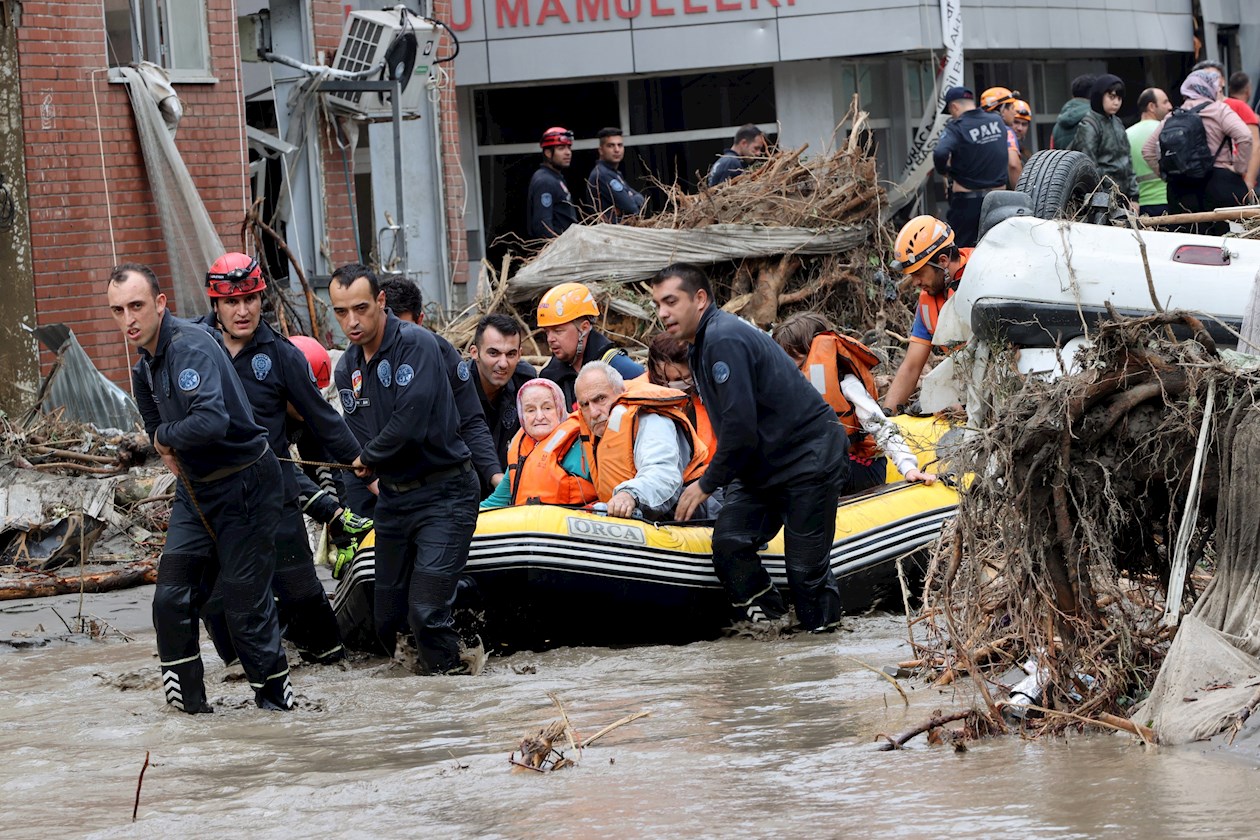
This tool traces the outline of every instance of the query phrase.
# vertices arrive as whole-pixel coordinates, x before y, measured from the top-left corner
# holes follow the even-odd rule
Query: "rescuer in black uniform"
[[[453,392],[460,421],[459,434],[471,453],[471,459],[479,480],[483,499],[491,492],[503,475],[505,468],[501,463],[492,432],[489,427],[475,379],[464,365],[459,351],[442,336],[425,329],[435,338],[441,351],[444,365]],[[385,305],[389,311],[405,324],[421,325],[424,317],[421,291],[415,283],[403,277],[392,277],[380,283],[380,290],[385,296]]]
[[[289,457],[289,412],[294,410],[336,463],[351,464],[361,448],[341,417],[317,389],[315,373],[305,354],[261,319],[262,291],[267,287],[259,263],[244,253],[229,253],[218,259],[207,274],[207,289],[213,312],[200,321],[219,333],[250,404],[255,420],[267,430],[268,442],[274,454]],[[329,664],[345,657],[334,613],[315,569],[303,514],[305,508],[317,521],[330,523],[333,540],[350,532],[365,533],[373,523],[356,516],[314,485],[294,464],[282,464],[284,506],[276,533],[276,566],[272,585],[278,604],[284,634],[306,661]],[[229,664],[236,658],[215,598],[205,611],[206,626],[222,658]]]
[[[276,525],[280,518],[282,498],[274,489],[282,483],[279,463],[267,444],[266,431],[254,419],[244,391],[223,348],[207,330],[170,314],[154,273],[147,266],[129,263],[114,268],[106,290],[111,313],[140,357],[132,371],[133,389],[148,433],[167,466],[179,477],[154,595],[153,612],[163,686],[167,702],[188,713],[213,712],[206,700],[197,626],[201,607],[216,582],[222,594],[227,625],[260,709],[288,710],[293,705],[293,692],[271,590]]]
[[[531,178],[529,186],[526,219],[527,236],[531,239],[551,239],[559,236],[570,226],[578,222],[578,212],[564,178],[564,172],[571,164],[574,133],[562,127],[552,127],[543,134],[540,145],[544,159]]]
[[[643,208],[646,198],[628,185],[618,168],[624,157],[624,140],[621,128],[610,127],[599,130],[598,160],[588,176],[587,185],[589,197],[595,211],[604,222],[618,223],[628,216],[637,215]]]
[[[516,397],[521,385],[537,376],[536,368],[521,359],[521,329],[518,323],[506,315],[492,313],[481,317],[478,322],[470,350],[471,358],[460,362],[463,368],[478,385],[477,391],[502,470],[506,471],[508,445],[521,426],[517,413]]]
[[[661,321],[672,336],[691,344],[690,368],[717,439],[717,452],[702,478],[685,488],[674,516],[686,521],[717,488],[726,487],[725,500],[714,527],[712,544],[714,567],[740,616],[754,621],[781,617],[787,610],[756,552],[783,527],[786,570],[798,621],[806,630],[819,631],[838,625],[842,614],[839,589],[829,564],[838,498],[848,476],[847,439],[833,412],[787,354],[767,334],[715,306],[707,277],[695,266],[675,264],[663,269],[650,281]]]
[[[329,291],[334,313],[351,345],[338,363],[335,378],[348,426],[364,446],[354,465],[359,478],[375,477],[379,487],[375,537],[375,630],[387,654],[394,651],[398,632],[410,627],[416,637],[419,665],[432,674],[467,672],[459,657],[459,637],[453,626],[452,611],[458,579],[465,566],[477,516],[478,482],[471,463],[469,450],[459,435],[459,416],[439,345],[433,332],[406,325],[388,311],[374,273],[364,265],[351,264],[334,271]]]

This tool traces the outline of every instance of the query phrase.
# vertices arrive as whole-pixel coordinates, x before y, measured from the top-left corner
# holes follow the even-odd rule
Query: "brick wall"
[[[162,279],[169,273],[156,208],[152,201],[126,89],[108,81],[105,33],[101,0],[63,0],[57,3],[28,0],[21,4],[18,50],[22,89],[22,118],[27,142],[26,171],[30,197],[30,219],[37,322],[41,324],[63,322],[72,327],[100,370],[117,382],[124,383],[129,360],[124,341],[106,309],[103,284],[116,260],[150,263]],[[235,48],[235,3],[230,0],[207,0],[213,71],[218,84],[181,84],[177,89],[186,110],[175,141],[225,245],[238,248],[245,201],[243,130],[240,120],[239,60]]]
[[[355,243],[354,219],[350,207],[354,196],[347,197],[345,180],[343,174],[343,154],[335,139],[336,126],[321,118],[320,125],[324,186],[325,236],[321,246],[334,266],[359,261]],[[329,65],[339,45],[344,25],[346,4],[340,0],[312,0],[312,18],[316,55],[322,50]],[[345,151],[353,160],[353,148]],[[341,143],[347,142],[342,136]]]

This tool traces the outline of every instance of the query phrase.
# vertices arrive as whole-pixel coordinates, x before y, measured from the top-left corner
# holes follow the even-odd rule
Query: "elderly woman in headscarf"
[[[506,473],[491,495],[480,504],[480,511],[526,503],[559,504],[587,504],[596,501],[596,491],[590,480],[590,469],[585,460],[582,447],[573,445],[578,439],[579,426],[576,417],[566,415],[562,407],[566,401],[557,383],[547,379],[536,378],[522,384],[516,395],[517,415],[522,426],[508,445],[508,465]]]
[[[1130,200],[1136,202],[1139,194],[1128,140],[1123,123],[1116,115],[1123,102],[1125,87],[1122,80],[1112,74],[1102,74],[1095,79],[1090,91],[1090,112],[1086,114],[1079,125],[1069,148],[1085,153],[1093,160],[1102,175],[1111,179]]]
[[[1219,73],[1211,68],[1189,73],[1180,89],[1185,101],[1181,107],[1167,115],[1142,147],[1142,156],[1156,173],[1160,173],[1159,162],[1161,154],[1160,135],[1172,117],[1182,111],[1194,111],[1201,119],[1206,135],[1207,149],[1214,159],[1210,172],[1203,178],[1188,178],[1165,173],[1168,189],[1169,213],[1202,212],[1242,203],[1247,192],[1243,177],[1253,150],[1250,132],[1234,111],[1223,100],[1223,81]],[[1220,235],[1228,231],[1227,223],[1220,222],[1199,227],[1199,232]]]

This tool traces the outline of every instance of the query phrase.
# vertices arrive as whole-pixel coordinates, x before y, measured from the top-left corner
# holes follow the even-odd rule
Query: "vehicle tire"
[[[1032,213],[1036,218],[1051,219],[1075,216],[1085,203],[1086,198],[1098,188],[1102,179],[1096,166],[1086,154],[1072,150],[1046,150],[1034,154],[1025,165],[1016,187],[1017,191],[1030,195],[1032,199]]]

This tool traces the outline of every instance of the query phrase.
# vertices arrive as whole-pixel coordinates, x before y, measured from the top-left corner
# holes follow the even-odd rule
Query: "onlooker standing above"
[[[1122,122],[1116,115],[1122,105],[1125,88],[1123,81],[1112,74],[1104,74],[1097,76],[1090,92],[1090,111],[1079,123],[1072,142],[1068,148],[1082,152],[1093,160],[1102,175],[1111,179],[1121,191],[1132,200],[1138,200],[1138,188],[1132,164],[1128,138]]]
[[[611,127],[599,130],[598,160],[587,178],[588,195],[595,211],[604,222],[618,223],[627,216],[636,215],[642,210],[646,200],[644,196],[628,186],[619,170],[625,151],[623,136],[620,128]]]
[[[933,152],[935,171],[950,179],[948,220],[960,247],[972,247],[978,238],[979,220],[983,196],[988,191],[1005,188],[1008,180],[1007,128],[999,116],[977,109],[973,91],[956,85],[945,92],[945,112],[954,118],[947,123]]]
[[[1140,94],[1137,102],[1140,115],[1139,121],[1126,130],[1130,148],[1130,155],[1139,191],[1139,212],[1144,215],[1164,215],[1167,211],[1167,188],[1163,180],[1151,168],[1142,157],[1142,146],[1172,108],[1171,104],[1165,92],[1158,88],[1148,88]]]
[[[1015,187],[1022,172],[1022,159],[1020,154],[1018,137],[1012,128],[1015,116],[1015,104],[1018,93],[1004,87],[994,87],[986,90],[981,94],[980,107],[985,111],[997,114],[1006,126],[1006,142],[1008,153],[1008,183],[1011,188]]]
[[[725,150],[709,171],[707,180],[708,186],[713,187],[740,174],[744,171],[750,160],[767,156],[767,142],[764,132],[754,124],[749,123],[742,126],[737,130],[731,147]]]
[[[1253,151],[1251,134],[1240,118],[1223,101],[1219,76],[1213,69],[1190,72],[1180,89],[1185,99],[1184,105],[1168,114],[1143,145],[1142,155],[1152,169],[1163,176],[1167,183],[1169,209],[1171,213],[1210,211],[1218,207],[1241,204],[1247,191],[1242,175],[1247,169]],[[1219,222],[1199,227],[1199,232],[1219,236],[1228,231],[1228,223]],[[1171,134],[1167,142],[1160,141],[1165,129]]]
[[[1051,148],[1062,149],[1070,148],[1077,126],[1090,110],[1089,95],[1095,79],[1094,74],[1083,74],[1073,79],[1071,86],[1072,98],[1062,106],[1052,132]]]
[[[578,222],[577,210],[563,174],[570,166],[572,157],[573,132],[561,127],[552,127],[543,134],[540,145],[544,159],[531,178],[528,194],[526,227],[528,237],[532,239],[549,239],[557,237],[570,226]]]
[[[1014,116],[1011,128],[1015,135],[1021,160],[1026,160],[1030,154],[1024,145],[1031,123],[1032,116],[1030,106],[1025,100],[1015,100],[1013,107]]]
[[[1260,154],[1255,153],[1260,146],[1260,118],[1248,103],[1251,98],[1251,79],[1245,72],[1239,71],[1230,76],[1228,82],[1228,95],[1224,101],[1242,120],[1252,134],[1252,147],[1253,153],[1247,169],[1243,176],[1244,182],[1249,190],[1254,190],[1260,173]]]

